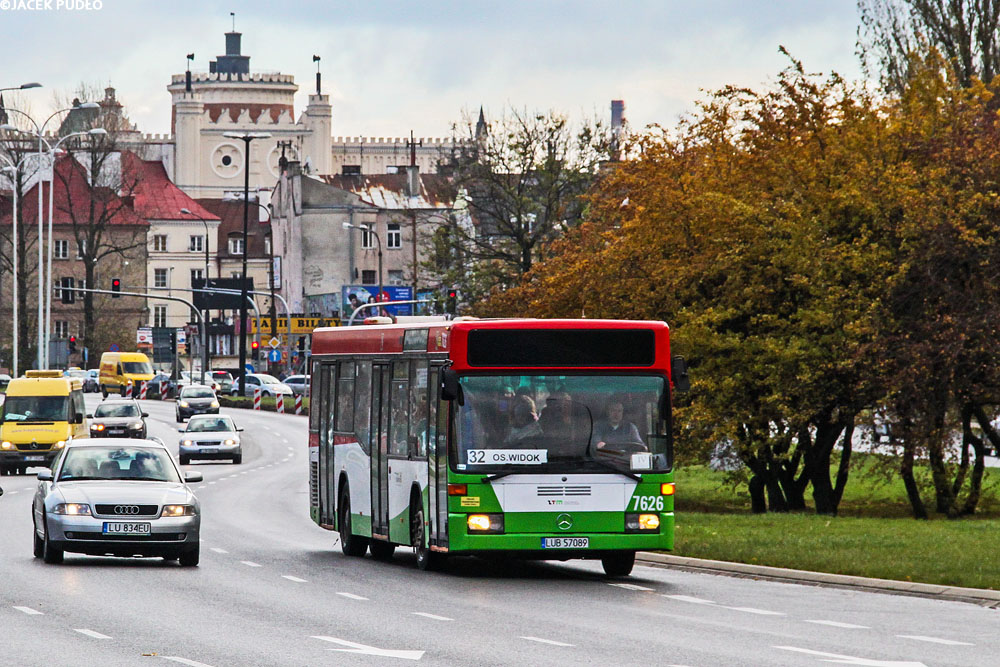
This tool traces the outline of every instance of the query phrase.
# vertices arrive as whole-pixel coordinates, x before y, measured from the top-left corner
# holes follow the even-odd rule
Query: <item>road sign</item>
[[[275,349],[279,347],[281,343],[279,339],[277,337],[273,337],[268,341],[268,345],[272,348]]]
[[[282,354],[280,350],[276,349],[271,349],[273,350],[268,351],[268,360],[272,362],[278,362],[281,360]]]
[[[120,346],[116,343],[112,343],[109,347],[109,351],[116,352],[120,351]]]
[[[141,327],[137,329],[137,344],[153,344],[153,336],[151,327]]]

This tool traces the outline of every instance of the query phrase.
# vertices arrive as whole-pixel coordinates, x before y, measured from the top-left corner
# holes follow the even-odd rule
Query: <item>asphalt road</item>
[[[968,666],[1000,664],[1000,612],[962,603],[751,580],[638,566],[630,579],[612,582],[603,578],[599,563],[523,563],[502,568],[472,559],[457,560],[444,574],[417,571],[410,549],[400,549],[391,563],[343,557],[335,536],[309,521],[305,418],[229,409],[244,431],[244,464],[196,463],[187,468],[204,472],[205,482],[195,485],[203,508],[201,566],[187,569],[155,559],[112,559],[67,554],[63,565],[47,565],[32,557],[30,505],[35,483],[32,477],[0,477],[5,492],[0,504],[0,665],[211,665],[388,665],[415,662],[438,665],[684,665],[692,667],[781,665]],[[146,402],[151,432],[176,448],[177,435],[172,403]]]

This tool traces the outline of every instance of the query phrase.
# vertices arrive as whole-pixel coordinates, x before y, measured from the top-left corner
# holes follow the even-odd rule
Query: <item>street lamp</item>
[[[18,377],[19,345],[19,320],[18,313],[19,307],[18,262],[18,175],[20,168],[28,156],[26,155],[14,165],[7,157],[3,158],[9,165],[4,167],[0,171],[12,173],[13,206],[12,211],[12,257],[13,271],[12,290],[13,294],[12,319],[13,329],[12,368],[14,377]]]
[[[0,92],[15,90],[21,90],[42,87],[42,84],[35,82],[27,83],[18,86],[0,88]]]
[[[201,216],[192,212],[186,208],[181,208],[180,213],[193,216],[201,220],[205,228],[206,233],[205,238],[205,274],[204,287],[207,289],[209,285],[210,264],[209,251],[209,229],[207,221]],[[202,319],[203,328],[202,335],[202,373],[201,382],[205,385],[205,379],[204,375],[207,370],[209,360],[208,341],[208,309],[206,306],[205,311],[205,315]]]
[[[374,236],[378,244],[378,295],[375,302],[381,302],[383,299],[383,261],[382,246],[380,238],[374,230],[374,225],[355,225],[346,221],[342,223],[345,229],[357,229],[365,231]],[[381,314],[381,307],[376,309],[377,314]]]
[[[249,177],[250,145],[253,140],[269,138],[272,134],[257,132],[224,132],[223,137],[242,140],[245,144],[244,159],[244,204],[242,270],[241,277],[241,295],[239,317],[240,328],[239,347],[239,395],[246,395],[245,389],[246,385],[246,301],[248,296],[247,279],[248,228],[249,206]]]
[[[55,111],[40,125],[26,112],[12,108],[4,111],[17,113],[25,117],[36,128],[33,134],[38,140],[38,165],[37,170],[39,175],[38,200],[38,314],[37,338],[38,346],[36,359],[38,368],[43,369],[47,367],[47,351],[45,347],[47,341],[45,328],[48,324],[45,319],[44,300],[45,270],[43,251],[43,240],[44,236],[43,219],[42,164],[43,144],[48,145],[44,138],[44,130],[48,123],[58,114],[76,109],[89,109],[100,108],[99,104],[92,102],[87,102],[76,106]],[[8,124],[0,126],[0,130],[24,132],[28,135],[32,133]],[[52,253],[52,240],[50,236],[49,241],[49,252]]]

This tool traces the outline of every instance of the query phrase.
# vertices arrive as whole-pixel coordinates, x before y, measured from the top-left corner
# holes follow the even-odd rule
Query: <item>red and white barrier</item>
[[[253,410],[259,411],[261,409],[262,391],[260,387],[255,387],[254,391]]]
[[[168,392],[169,388],[166,382],[161,381],[159,387],[160,385],[160,397],[162,401],[166,401],[168,398]]]
[[[148,381],[143,381],[140,387],[140,391],[139,400],[146,400],[147,398],[148,385]]]
[[[283,394],[279,394],[275,396],[276,404],[276,412],[284,415],[285,409],[285,400]]]
[[[303,395],[298,393],[295,397],[295,415],[301,415],[303,411]]]

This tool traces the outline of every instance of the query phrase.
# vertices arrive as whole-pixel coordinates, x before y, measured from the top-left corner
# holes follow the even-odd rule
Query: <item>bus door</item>
[[[372,455],[371,478],[372,518],[372,534],[388,538],[388,480],[389,416],[391,408],[389,398],[391,379],[391,366],[387,363],[377,363],[373,365],[372,382],[372,406],[371,415]]]

